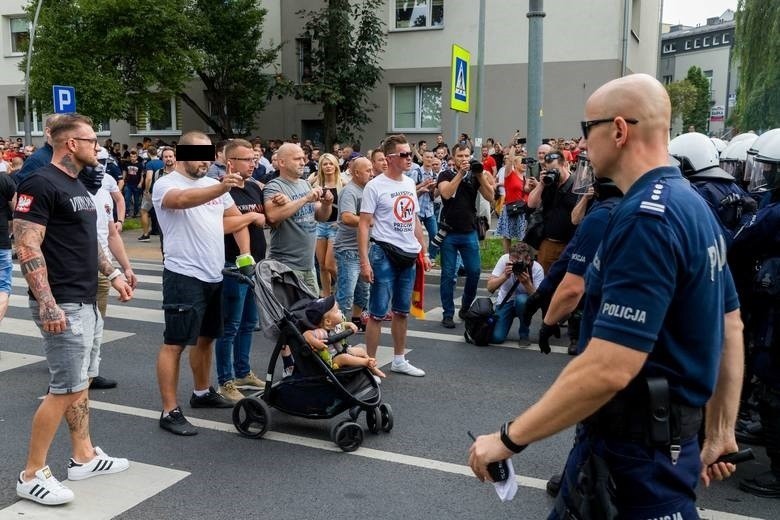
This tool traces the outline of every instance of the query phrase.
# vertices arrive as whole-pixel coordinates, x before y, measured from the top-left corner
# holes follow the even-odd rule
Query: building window
[[[701,40],[698,38],[694,40],[694,48],[697,49],[701,47]]]
[[[22,53],[26,51],[29,40],[29,25],[27,19],[23,17],[8,18],[10,29],[11,46],[10,47],[12,53]]]
[[[710,46],[710,42],[711,38],[709,37],[704,37],[703,40],[703,45],[704,47],[708,47]]]
[[[713,36],[712,45],[714,46],[719,45],[720,41],[720,37],[718,35],[714,35],[716,36]]]
[[[439,132],[441,127],[442,91],[441,83],[433,83],[429,84],[407,85],[392,86],[392,121],[393,131],[420,131]]]
[[[156,101],[151,101],[149,110],[137,112],[137,130],[140,132],[155,133],[179,133],[177,122],[176,100],[174,96],[169,98],[163,98]]]
[[[722,37],[722,42],[723,44],[727,44],[730,43],[730,36],[728,33],[724,33]]]
[[[707,79],[709,84],[709,89],[711,93],[712,91],[713,71],[714,70],[706,70],[702,72]]]
[[[632,0],[631,13],[631,30],[634,36],[638,41],[640,34],[640,28],[641,6],[641,0]]]
[[[298,60],[298,84],[308,83],[312,81],[312,44],[311,39],[305,38],[300,39],[296,39],[296,52]]]
[[[25,101],[24,97],[17,97],[15,100],[16,128],[16,133],[23,135],[25,134]],[[42,135],[44,124],[43,126],[42,113],[37,108],[35,103],[31,101],[31,107],[32,111],[31,118],[31,134]]]
[[[395,0],[395,29],[419,29],[437,27],[443,27],[444,23],[444,0]]]
[[[663,79],[663,84],[667,85],[672,83],[673,79],[673,76],[671,75],[664,75],[662,79]]]
[[[675,52],[676,48],[676,44],[673,43],[663,44],[663,53],[668,53]]]
[[[692,41],[688,40],[686,41],[685,42],[685,47],[684,45],[685,50],[687,50],[691,49],[691,42]]]

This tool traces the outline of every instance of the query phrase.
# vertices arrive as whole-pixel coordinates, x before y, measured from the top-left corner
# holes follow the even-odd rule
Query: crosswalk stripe
[[[42,337],[38,328],[31,319],[25,319],[11,318],[6,316],[0,325],[0,332],[6,334],[24,336],[38,338]],[[102,344],[126,338],[134,335],[135,333],[104,329]],[[27,306],[25,301],[24,307]]]
[[[133,300],[162,301],[162,296],[160,290],[144,289],[136,288],[133,292]],[[26,290],[28,286],[25,279],[21,277],[12,277],[12,286],[22,288]],[[111,289],[109,298],[112,294],[117,294]]]
[[[73,491],[76,497],[74,501],[65,505],[56,507],[56,513],[51,507],[38,504],[28,500],[21,500],[0,511],[0,519],[23,518],[30,520],[44,520],[54,518],[61,520],[81,520],[87,518],[93,520],[108,520],[117,516],[165,490],[190,475],[189,472],[132,461],[128,470],[118,473],[102,475],[98,478],[78,481],[64,481],[65,485]]]
[[[151,283],[162,284],[162,277],[157,275],[153,275],[135,274],[139,282],[147,283]],[[13,271],[19,273],[21,272],[20,266],[17,264],[13,264]]]
[[[45,360],[45,357],[37,355],[4,351],[0,351],[0,372],[10,370]]]

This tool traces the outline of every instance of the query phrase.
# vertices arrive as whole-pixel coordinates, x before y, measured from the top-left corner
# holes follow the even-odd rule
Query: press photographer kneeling
[[[528,296],[534,293],[543,280],[544,274],[542,266],[532,258],[529,246],[521,241],[511,246],[509,254],[502,255],[497,262],[487,282],[487,288],[492,294],[498,289],[497,302],[506,302],[498,305],[495,311],[498,319],[493,330],[491,343],[501,343],[505,341],[515,317],[519,319],[518,335],[520,346],[529,346],[529,328],[522,319],[523,313]],[[505,298],[511,290],[510,298]]]

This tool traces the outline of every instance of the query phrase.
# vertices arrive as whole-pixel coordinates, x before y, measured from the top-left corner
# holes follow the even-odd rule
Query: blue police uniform
[[[736,310],[739,306],[731,275],[726,264],[724,239],[718,223],[705,203],[675,167],[661,167],[648,172],[637,181],[611,213],[598,251],[587,271],[584,315],[581,332],[586,343],[592,336],[647,353],[647,361],[634,382],[614,399],[623,398],[631,405],[635,383],[648,377],[665,377],[669,385],[670,401],[675,405],[695,409],[703,407],[714,390],[723,343],[724,313]],[[700,468],[697,424],[692,426],[693,433],[681,439],[679,456],[673,456],[669,448],[652,447],[643,441],[602,434],[587,422],[578,426],[577,439],[567,462],[559,499],[566,503],[583,462],[591,452],[604,458],[616,484],[616,502],[621,518],[697,518],[694,492]],[[552,511],[550,518],[559,518],[560,511]]]
[[[696,175],[692,175],[689,179],[697,191],[705,200],[719,221],[728,249],[731,245],[734,232],[749,219],[756,209],[756,203],[735,181],[721,180],[697,180]]]

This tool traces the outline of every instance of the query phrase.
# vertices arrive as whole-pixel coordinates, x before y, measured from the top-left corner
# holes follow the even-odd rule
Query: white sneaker
[[[96,456],[91,461],[84,463],[77,463],[72,457],[69,461],[68,468],[68,479],[73,481],[86,479],[96,476],[117,473],[129,469],[129,461],[124,458],[117,458],[111,457],[106,454],[99,447],[95,447]]]
[[[392,372],[400,373],[416,377],[421,377],[425,376],[425,371],[414,366],[406,360],[400,363],[392,362],[391,367]]]
[[[49,466],[46,466],[35,472],[35,477],[26,483],[23,479],[24,471],[19,475],[16,487],[17,496],[45,505],[58,505],[67,503],[73,500],[74,494],[71,490],[58,481],[51,473]]]

